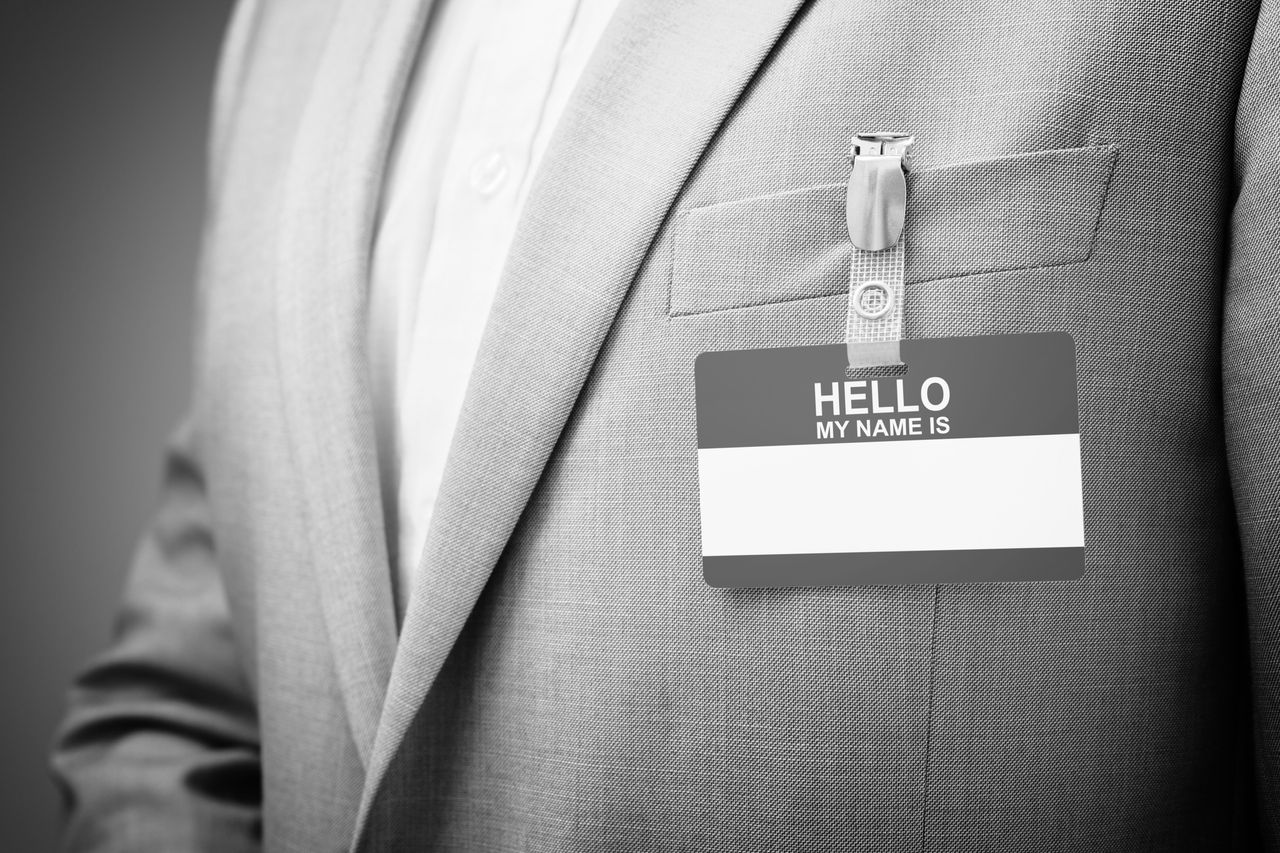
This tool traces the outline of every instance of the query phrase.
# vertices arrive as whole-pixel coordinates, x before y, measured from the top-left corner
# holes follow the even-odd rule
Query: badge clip
[[[852,140],[850,154],[852,169],[847,189],[847,223],[852,245],[865,251],[879,251],[890,247],[898,242],[905,222],[906,196],[905,174],[910,171],[914,136],[892,133],[859,133]]]
[[[858,133],[851,142],[850,153],[852,168],[847,188],[846,220],[852,248],[846,334],[849,368],[901,365],[899,342],[903,336],[903,316],[904,270],[903,233],[906,217],[907,193],[905,175],[911,170],[914,135],[894,133]]]

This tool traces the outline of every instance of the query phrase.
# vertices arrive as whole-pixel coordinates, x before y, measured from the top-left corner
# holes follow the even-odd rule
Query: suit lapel
[[[373,753],[359,822],[363,826],[389,763],[491,573],[548,460],[620,306],[680,188],[726,114],[792,18],[802,0],[667,0],[624,3],[607,29],[559,125],[528,200],[479,351],[441,487],[406,620]]]
[[[428,8],[427,0],[341,0],[302,121],[286,187],[284,222],[276,268],[280,361],[286,412],[310,536],[310,556],[316,572],[340,689],[359,753],[367,764],[395,652],[395,624],[378,476],[371,401],[366,372],[366,298],[372,228],[388,142]]]

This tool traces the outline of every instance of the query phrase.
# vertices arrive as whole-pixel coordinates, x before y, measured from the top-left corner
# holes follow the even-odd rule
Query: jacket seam
[[[929,685],[926,716],[926,724],[924,758],[924,780],[923,784],[920,835],[920,851],[924,853],[927,843],[928,816],[932,769],[931,765],[936,687],[937,681],[937,647],[940,586],[934,585],[932,597],[932,621],[930,646]]]

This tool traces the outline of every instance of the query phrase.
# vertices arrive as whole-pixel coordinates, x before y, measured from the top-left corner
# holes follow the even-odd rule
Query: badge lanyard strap
[[[901,364],[900,343],[903,335],[904,275],[903,229],[905,222],[906,196],[905,174],[910,168],[910,153],[914,137],[898,134],[868,133],[855,136],[851,148],[852,169],[847,192],[847,219],[852,246],[849,296],[846,323],[846,338],[849,366],[853,368]]]
[[[901,364],[900,343],[903,336],[903,301],[904,279],[903,242],[900,238],[893,246],[877,251],[870,251],[854,248],[852,254],[849,297],[846,324],[846,338],[850,368]]]

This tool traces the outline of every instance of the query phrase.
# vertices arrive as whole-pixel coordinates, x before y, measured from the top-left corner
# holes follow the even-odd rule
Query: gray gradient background
[[[0,370],[3,376],[2,488],[3,618],[0,622],[0,680],[7,694],[0,706],[0,847],[17,851],[52,850],[55,842],[59,798],[48,774],[46,753],[67,684],[89,655],[104,645],[133,543],[157,496],[162,444],[187,401],[192,283],[202,202],[203,152],[212,75],[230,1],[73,3],[66,0],[11,1],[0,6],[0,286]]]

